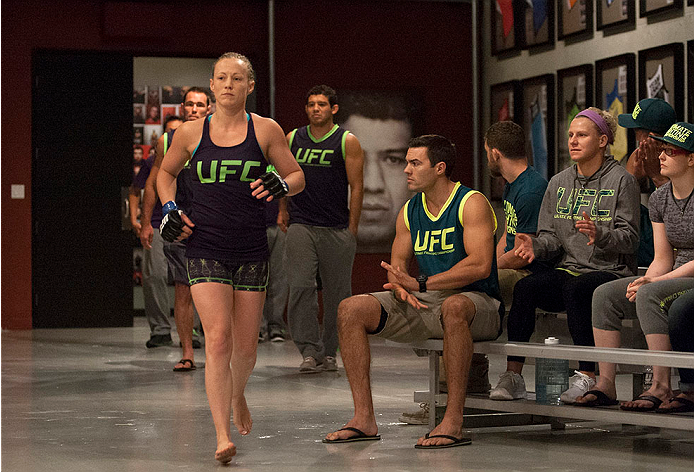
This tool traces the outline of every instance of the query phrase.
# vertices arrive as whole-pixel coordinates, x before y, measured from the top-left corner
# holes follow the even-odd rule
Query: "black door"
[[[132,249],[129,232],[121,228],[121,188],[129,185],[132,173],[132,105],[133,75],[132,56],[109,53],[38,51],[33,56],[33,92],[32,115],[33,138],[32,175],[32,262],[33,328],[133,326]]]

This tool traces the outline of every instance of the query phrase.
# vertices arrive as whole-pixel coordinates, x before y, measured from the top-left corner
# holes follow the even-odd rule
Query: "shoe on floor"
[[[419,404],[420,409],[415,412],[404,412],[400,415],[399,420],[404,423],[412,425],[424,425],[428,424],[429,420],[429,404],[425,402]]]
[[[524,380],[521,375],[510,371],[506,371],[500,375],[499,381],[497,385],[489,394],[489,398],[493,400],[506,400],[525,399],[527,394]]]
[[[146,343],[146,348],[153,348],[165,346],[172,346],[173,344],[172,339],[170,333],[165,335],[151,335],[150,339]]]
[[[272,342],[284,342],[286,339],[282,329],[270,329],[269,336],[269,340]]]
[[[577,397],[584,395],[596,385],[596,380],[589,376],[578,371],[575,371],[575,375],[569,379],[570,388],[561,394],[560,397],[561,402],[568,404],[574,404]]]
[[[299,370],[300,373],[317,373],[323,371],[323,364],[319,364],[313,356],[307,356],[300,365]]]
[[[266,341],[267,339],[266,333],[262,332],[259,332],[258,341],[258,343],[262,343]]]
[[[330,356],[326,356],[323,363],[323,369],[326,371],[330,372],[334,372],[338,371],[337,361],[335,357]]]

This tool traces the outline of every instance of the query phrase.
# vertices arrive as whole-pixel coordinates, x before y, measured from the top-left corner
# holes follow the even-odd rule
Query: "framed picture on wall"
[[[633,0],[597,0],[597,29],[600,30],[620,26],[635,25],[635,9],[636,2]]]
[[[554,44],[554,20],[555,22],[554,8],[555,2],[549,1],[539,1],[527,2],[517,2],[523,7],[523,11],[520,17],[523,42],[523,47],[527,48],[550,45]]]
[[[491,42],[491,52],[493,56],[502,53],[520,49],[519,31],[517,18],[521,18],[520,14],[522,5],[518,2],[511,0],[495,0],[492,5],[491,20],[491,29],[492,33]]]
[[[639,73],[639,98],[661,98],[672,105],[677,115],[678,120],[684,120],[684,45],[680,43],[669,44],[645,50],[639,51],[638,55]]]
[[[622,113],[627,113],[631,112],[636,103],[635,64],[635,56],[633,52],[601,60],[595,63],[595,106],[608,111],[615,117]],[[628,130],[622,127],[618,127],[610,152],[616,160],[620,161],[632,151],[634,138],[632,129]]]
[[[593,64],[585,64],[557,71],[557,129],[558,151],[555,174],[569,166],[571,162],[568,147],[568,127],[576,114],[588,107],[593,105]]]
[[[653,14],[661,13],[669,10],[680,9],[683,7],[683,0],[640,0],[640,16],[643,17]]]
[[[497,84],[491,86],[490,95],[490,125],[499,121],[513,121],[522,125],[522,114],[521,83],[518,81],[510,81]],[[497,177],[489,176],[490,180],[490,195],[492,200],[499,201],[502,199],[505,180],[501,177]]]
[[[689,123],[694,122],[694,80],[690,76],[687,82],[688,82],[688,114],[687,119]],[[687,44],[687,66],[691,76],[694,69],[694,40],[690,40]],[[690,5],[694,3],[694,0],[690,4]]]
[[[558,21],[558,39],[561,40],[587,33],[592,33],[593,27],[593,10],[594,0],[565,0],[557,2],[559,10],[557,15]]]
[[[554,169],[555,131],[554,74],[547,74],[523,80],[522,85],[523,120],[522,125],[526,134],[526,153],[529,158],[529,162],[544,178],[549,179],[553,174]]]

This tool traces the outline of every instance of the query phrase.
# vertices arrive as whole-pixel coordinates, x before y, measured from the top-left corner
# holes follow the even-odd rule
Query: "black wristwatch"
[[[426,283],[428,279],[428,275],[421,274],[417,276],[416,281],[418,282],[419,286],[419,293],[423,293],[427,292],[427,288]]]

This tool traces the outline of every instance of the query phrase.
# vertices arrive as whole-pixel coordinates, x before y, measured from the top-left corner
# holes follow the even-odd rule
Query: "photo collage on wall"
[[[164,131],[164,124],[169,117],[174,116],[182,117],[181,104],[190,86],[154,85],[147,86],[135,86],[133,90],[133,178],[139,171],[143,160],[154,155],[157,141]],[[214,103],[212,103],[211,112],[214,112]]]

